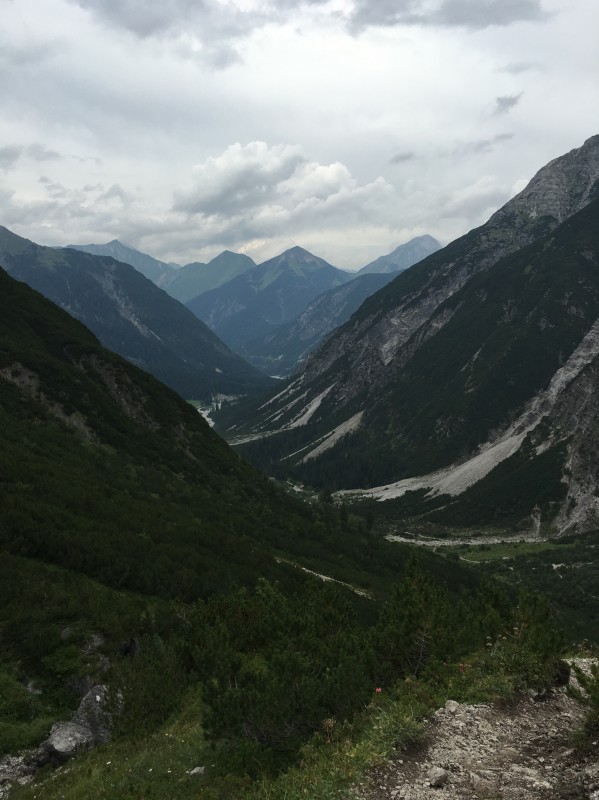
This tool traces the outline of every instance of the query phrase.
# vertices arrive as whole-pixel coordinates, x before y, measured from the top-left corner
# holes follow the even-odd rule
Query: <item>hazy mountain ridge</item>
[[[186,397],[209,400],[215,393],[233,394],[259,390],[269,385],[268,379],[232,352],[212,332],[184,307],[129,265],[105,256],[96,256],[73,249],[58,249],[42,247],[19,237],[2,227],[0,231],[0,261],[11,275],[28,283],[88,326],[106,346],[147,370]]]
[[[187,303],[187,307],[214,330],[225,342],[238,351],[249,341],[269,333],[275,328],[299,315],[310,302],[321,293],[352,279],[352,275],[336,268],[300,247],[294,247],[280,255],[261,264],[237,276],[219,288],[206,292]]]
[[[105,244],[67,245],[68,248],[95,255],[104,256],[109,256],[120,262],[129,264],[158,286],[163,288],[174,278],[178,271],[175,265],[163,262],[133,248],[128,247],[115,239]]]
[[[271,374],[287,375],[297,370],[299,365],[307,356],[329,333],[349,319],[365,299],[393,279],[393,274],[374,273],[357,276],[350,281],[327,291],[317,297],[293,320],[276,328],[264,336],[248,342],[241,352],[251,364]]]
[[[433,237],[425,235],[413,239],[355,272],[343,272],[343,280],[358,281],[355,286],[343,289],[343,282],[326,291],[340,290],[338,295],[312,299],[298,312],[297,294],[312,298],[313,291],[304,294],[310,278],[300,264],[322,265],[326,263],[301,248],[294,248],[268,261],[270,265],[256,283],[252,277],[228,287],[229,282],[256,267],[255,262],[246,255],[225,251],[207,263],[193,262],[177,269],[122,244],[116,240],[103,245],[79,245],[70,247],[97,255],[108,255],[133,266],[182,303],[191,303],[202,308],[201,318],[207,317],[212,328],[219,327],[219,316],[238,315],[232,332],[227,329],[226,335],[241,356],[260,370],[280,376],[288,375],[325,336],[348,319],[363,300],[391,279],[392,274],[406,269],[441,247]],[[265,320],[291,304],[291,319],[274,326]],[[247,304],[260,305],[257,297],[247,300],[253,290],[258,295],[264,291],[262,308],[247,309]],[[388,277],[384,280],[361,281],[364,275],[377,273]],[[196,300],[200,295],[221,288],[204,301]],[[248,341],[246,329],[256,337]],[[277,289],[272,291],[271,282],[278,281]],[[286,269],[291,275],[282,274]]]
[[[193,262],[184,266],[174,274],[164,287],[167,292],[182,303],[186,303],[201,294],[221,286],[240,274],[256,266],[255,262],[248,256],[228,251],[224,251],[207,263]]]
[[[255,262],[247,256],[226,250],[207,263],[194,262],[180,266],[176,264],[163,262],[149,255],[127,246],[116,240],[104,244],[70,245],[66,247],[94,255],[109,256],[120,262],[129,264],[173,297],[183,303],[187,302],[203,292],[216,288],[242,272],[255,266]]]

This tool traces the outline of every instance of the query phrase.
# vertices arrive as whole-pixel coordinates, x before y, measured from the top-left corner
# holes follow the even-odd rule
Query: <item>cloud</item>
[[[415,159],[415,153],[411,151],[401,152],[393,156],[390,160],[390,164],[398,164],[407,162]]]
[[[41,42],[33,42],[28,40],[22,43],[18,43],[3,36],[0,40],[0,61],[12,66],[20,67],[30,65],[37,65],[60,52],[61,48],[64,48],[64,43],[57,40]]]
[[[519,75],[529,71],[542,71],[542,66],[536,62],[519,61],[510,63],[501,68],[500,71],[515,75]]]
[[[21,155],[23,148],[17,145],[9,145],[7,146],[0,147],[0,170],[7,171],[11,169],[15,166]]]
[[[494,26],[507,26],[521,22],[537,22],[546,20],[548,16],[541,6],[540,0],[444,0],[432,4],[426,0],[357,0],[350,18],[350,24],[354,32],[359,32],[369,26],[382,26],[413,25],[447,27],[461,27],[473,29],[482,29]]]
[[[369,219],[389,218],[393,213],[394,188],[382,178],[361,184],[352,176],[348,168],[339,162],[322,164],[309,160],[298,145],[269,145],[263,142],[253,142],[246,145],[236,144],[230,146],[222,154],[194,167],[192,171],[192,185],[175,196],[173,212],[195,218],[194,226],[201,228],[203,241],[228,246],[259,238],[268,238],[285,233],[296,237],[313,230],[340,229],[353,221],[362,225]]]
[[[243,9],[232,3],[222,3],[217,0],[69,0],[90,13],[93,17],[112,29],[124,31],[140,40],[156,39],[168,41],[179,58],[201,63],[213,69],[224,69],[242,60],[236,47],[237,42],[268,22],[272,15],[260,7]]]
[[[442,25],[455,26],[477,29],[482,29],[493,26],[507,26],[521,22],[538,22],[546,20],[548,16],[538,0],[444,0],[437,14],[437,23]]]
[[[420,26],[459,27],[479,30],[493,26],[507,26],[521,22],[536,22],[545,20],[548,16],[541,6],[541,0],[356,0],[342,10],[329,0],[254,0],[223,3],[218,0],[70,0],[110,27],[126,31],[140,39],[180,39],[180,55],[202,61],[216,68],[225,67],[240,60],[235,42],[270,24],[283,25],[298,18],[299,12],[317,8],[332,21],[347,25],[352,33],[359,33],[370,27]]]
[[[197,19],[205,9],[205,3],[201,0],[73,0],[81,7],[92,12],[98,18],[116,28],[122,28],[141,38],[145,38],[151,36],[162,35],[174,29],[180,28]]]
[[[32,159],[36,161],[49,161],[60,160],[64,157],[59,153],[53,150],[48,149],[45,145],[38,143],[34,143],[25,148],[25,153]]]
[[[33,143],[27,146],[19,145],[7,145],[0,148],[0,170],[5,172],[15,167],[20,158],[28,157],[30,159],[37,162],[56,161],[60,160],[64,157],[59,153],[53,150],[48,149],[45,145],[38,143]]]
[[[452,153],[456,155],[462,155],[483,154],[491,151],[499,144],[503,142],[508,141],[514,137],[514,133],[500,133],[489,139],[481,139],[460,143]]]
[[[508,194],[504,188],[498,185],[496,178],[492,176],[485,176],[467,186],[454,191],[443,202],[445,216],[452,217],[460,217],[467,216],[481,219],[481,221],[492,214],[508,200]]]
[[[194,167],[192,173],[193,187],[185,192],[178,193],[175,198],[175,210],[190,213],[221,214],[238,213],[272,201],[281,183],[292,176],[299,165],[305,158],[297,146],[279,145],[269,148],[264,142],[252,142],[245,147],[238,143],[228,147],[222,155],[210,158],[203,164]]]
[[[494,116],[499,116],[507,113],[519,103],[523,93],[521,91],[519,94],[502,96],[496,97],[495,104]]]

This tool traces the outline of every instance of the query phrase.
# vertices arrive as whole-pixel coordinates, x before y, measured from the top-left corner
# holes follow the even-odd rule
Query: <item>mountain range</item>
[[[237,276],[222,286],[200,295],[187,303],[187,307],[214,330],[227,344],[239,352],[249,340],[265,335],[299,315],[311,301],[321,293],[351,280],[352,275],[331,265],[300,247],[295,247]]]
[[[278,326],[272,331],[248,340],[239,350],[249,362],[269,374],[280,376],[286,376],[299,369],[310,352],[333,330],[348,320],[365,299],[390,281],[395,276],[391,273],[375,273],[360,275],[319,295],[295,318]]]
[[[69,245],[75,249],[97,255],[108,255],[133,266],[179,301],[186,304],[237,352],[250,363],[267,373],[285,376],[297,368],[298,363],[333,329],[346,321],[368,295],[382,286],[393,274],[408,268],[441,246],[433,237],[425,235],[413,239],[355,272],[347,273],[327,265],[329,276],[324,278],[323,266],[327,263],[300,248],[294,248],[259,266],[246,255],[225,251],[207,263],[194,262],[181,267],[163,262],[126,246],[115,240],[106,244]],[[363,276],[372,273],[388,275],[386,279],[362,280]],[[342,289],[344,282],[358,280],[351,288]],[[317,297],[325,286],[322,297]],[[197,298],[211,292],[201,300]]]
[[[25,282],[62,307],[90,328],[103,344],[153,374],[187,398],[208,401],[216,394],[239,394],[266,389],[272,382],[224,345],[211,330],[181,304],[169,296],[130,265],[106,256],[93,255],[73,249],[58,249],[39,246],[10,232],[5,228],[0,228],[0,264],[14,277]]]
[[[599,136],[594,136],[579,148],[555,160],[539,171],[526,188],[481,226],[428,257],[367,299],[347,323],[336,330],[307,361],[303,372],[275,394],[256,403],[224,409],[219,424],[230,435],[257,439],[241,448],[245,454],[275,472],[336,489],[388,486],[370,494],[376,497],[396,497],[396,505],[433,515],[436,520],[474,518],[473,506],[495,520],[504,517],[528,525],[533,518],[561,531],[588,527],[597,521],[597,499],[587,486],[597,486],[594,445],[576,430],[589,430],[596,422],[594,403],[586,401],[594,385],[597,299]]]
[[[226,250],[207,263],[193,262],[182,266],[172,263],[165,263],[135,249],[127,246],[116,240],[103,244],[68,245],[69,248],[96,255],[109,256],[118,261],[129,264],[166,291],[171,296],[184,303],[204,292],[219,286],[256,264],[250,257]]]

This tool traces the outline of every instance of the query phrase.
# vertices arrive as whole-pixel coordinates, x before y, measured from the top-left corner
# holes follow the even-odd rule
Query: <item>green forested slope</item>
[[[346,725],[370,703],[376,686],[386,691],[426,675],[453,674],[449,663],[484,645],[486,635],[497,637],[514,621],[511,601],[491,585],[483,585],[461,564],[424,554],[408,560],[406,548],[370,536],[361,521],[323,501],[310,506],[288,495],[241,460],[179,396],[105,348],[84,327],[28,287],[0,272],[0,621],[3,648],[0,660],[0,752],[40,744],[55,719],[67,719],[85,690],[97,680],[110,686],[113,742],[64,771],[38,774],[42,783],[18,791],[22,797],[176,797],[238,798],[299,760],[305,742],[331,727]],[[538,650],[533,608],[523,617],[531,627],[517,648],[530,675],[517,668],[517,681],[547,680],[542,658],[555,652],[551,634],[548,648]],[[326,583],[302,570],[302,566],[354,586]],[[189,776],[201,758],[206,774]],[[491,664],[481,667],[483,677],[494,672]]]

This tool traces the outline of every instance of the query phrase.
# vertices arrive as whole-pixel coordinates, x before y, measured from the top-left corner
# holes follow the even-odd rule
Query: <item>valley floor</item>
[[[373,770],[348,798],[352,800],[467,800],[597,800],[599,796],[599,743],[594,742],[590,752],[583,756],[573,748],[572,735],[584,720],[585,708],[569,696],[564,688],[556,688],[545,700],[528,697],[508,706],[466,705],[449,700],[429,721],[425,746],[414,754],[398,753],[384,765]],[[584,661],[577,660],[584,670]]]

